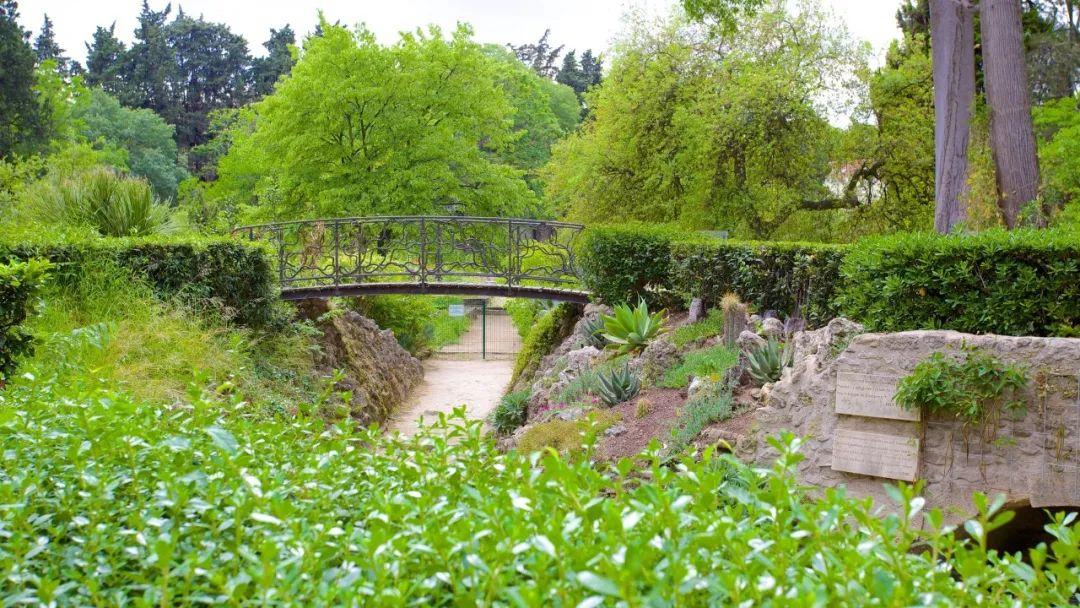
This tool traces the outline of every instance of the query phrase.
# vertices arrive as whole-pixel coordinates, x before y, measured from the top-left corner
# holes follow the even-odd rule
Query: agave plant
[[[602,333],[604,330],[604,321],[599,317],[583,320],[581,332],[585,337],[588,344],[602,350],[608,344]]]
[[[601,399],[610,407],[628,400],[637,394],[640,388],[640,381],[631,373],[628,362],[620,369],[614,369],[598,375],[596,389]]]
[[[615,307],[613,316],[605,315],[601,317],[605,328],[602,337],[609,343],[608,347],[617,348],[619,354],[635,352],[644,348],[657,335],[661,332],[664,326],[664,310],[659,311],[650,315],[648,308],[645,302],[641,300],[636,308],[632,309],[626,303]]]
[[[749,372],[752,378],[758,382],[763,383],[775,382],[779,380],[783,369],[792,363],[793,350],[783,345],[774,338],[770,338],[766,344],[748,353]]]

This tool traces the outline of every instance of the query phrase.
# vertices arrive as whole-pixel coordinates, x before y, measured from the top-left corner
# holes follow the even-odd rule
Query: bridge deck
[[[396,283],[367,283],[340,285],[284,288],[281,292],[282,299],[289,300],[336,297],[351,297],[375,295],[400,295],[405,294],[504,297],[521,297],[580,303],[585,304],[590,301],[588,292],[548,287],[475,283],[429,283],[425,284],[398,282]]]

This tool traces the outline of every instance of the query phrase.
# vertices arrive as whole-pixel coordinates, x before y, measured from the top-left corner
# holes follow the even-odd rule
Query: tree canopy
[[[727,228],[742,236],[767,237],[798,233],[796,227],[806,228],[805,212],[844,206],[829,189],[830,157],[834,137],[827,117],[851,104],[856,83],[853,69],[865,61],[865,49],[852,41],[841,26],[829,20],[812,5],[804,5],[796,15],[774,2],[743,23],[737,34],[722,28],[703,27],[677,13],[658,29],[639,18],[614,48],[610,72],[602,85],[585,94],[591,118],[579,131],[557,145],[547,170],[548,192],[559,210],[580,221],[600,221],[618,218],[657,222],[677,222],[693,228]]]
[[[364,28],[353,31],[321,21],[322,36],[309,37],[291,74],[280,81],[274,93],[251,107],[230,133],[231,148],[221,160],[214,194],[255,206],[255,216],[277,219],[339,215],[444,213],[450,210],[479,215],[522,215],[536,212],[538,197],[527,187],[522,173],[505,162],[515,155],[514,102],[503,86],[532,87],[471,39],[471,30],[463,25],[446,37],[438,28],[404,34],[397,43],[384,47]],[[548,107],[523,108],[551,129],[558,124]],[[524,147],[516,152],[528,156]]]

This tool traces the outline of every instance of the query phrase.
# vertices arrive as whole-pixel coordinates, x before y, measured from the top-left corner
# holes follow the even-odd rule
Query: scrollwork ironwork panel
[[[479,284],[513,287],[550,287],[572,288],[580,283],[574,253],[583,226],[575,224],[511,218],[381,216],[302,221],[241,227],[232,232],[236,236],[270,243],[276,249],[279,280],[283,291],[326,287],[359,286],[366,284],[414,283],[418,285]]]

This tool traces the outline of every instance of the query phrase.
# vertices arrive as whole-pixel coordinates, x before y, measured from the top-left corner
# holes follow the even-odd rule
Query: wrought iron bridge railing
[[[400,293],[417,293],[530,297],[585,302],[589,296],[581,287],[574,253],[583,225],[528,219],[446,216],[377,216],[287,222],[239,227],[232,234],[270,244],[275,251],[281,291],[284,299]]]

